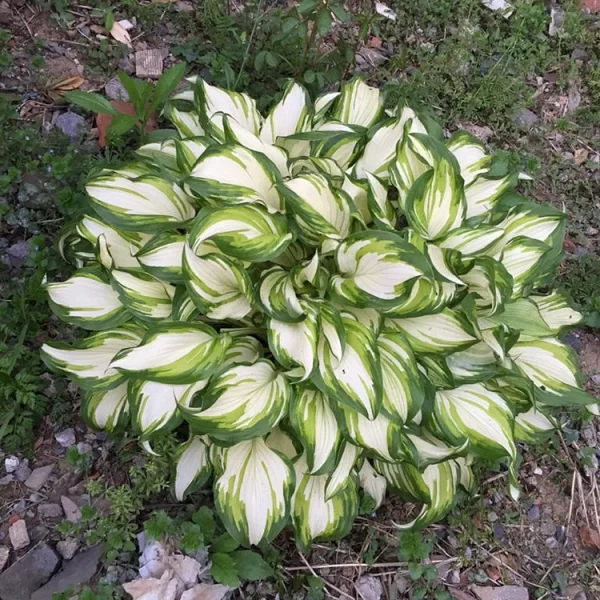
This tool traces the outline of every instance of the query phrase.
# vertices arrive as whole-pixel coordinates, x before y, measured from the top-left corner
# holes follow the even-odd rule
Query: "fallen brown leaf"
[[[113,115],[107,114],[98,114],[96,117],[96,123],[98,131],[98,142],[101,149],[105,147],[107,131],[113,118]],[[135,116],[135,109],[132,103],[120,101],[110,101],[110,104],[114,106],[119,113],[128,115]],[[145,131],[149,132],[157,128],[157,124],[155,115],[151,115],[146,124]]]
[[[85,78],[78,76],[72,76],[57,82],[50,87],[49,90],[54,90],[60,92],[65,92],[77,89],[82,86],[85,82]]]
[[[374,36],[372,36],[369,41],[369,45],[373,48],[381,48],[382,44],[382,40],[378,37]]]
[[[122,43],[128,45],[126,46],[132,47],[131,38],[129,34],[125,28],[117,22],[115,22],[112,27],[110,33],[113,38]]]
[[[563,249],[567,252],[571,254],[575,252],[576,246],[574,242],[567,237],[567,238],[564,239],[563,244]]]
[[[177,579],[171,579],[172,575],[171,571],[167,570],[163,575],[160,580],[154,578],[140,579],[123,584],[123,588],[127,594],[131,596],[133,600],[175,600],[177,589]]]
[[[583,148],[578,148],[580,149],[576,149],[574,155],[574,159],[577,165],[581,165],[582,164],[588,159],[589,153],[587,149]]]
[[[485,567],[485,569],[486,573],[490,580],[496,582],[500,580],[502,576],[501,572],[498,566],[493,565],[489,565]]]
[[[600,551],[600,533],[596,530],[582,525],[579,529],[579,533],[582,544],[584,547],[590,550]]]
[[[221,585],[199,584],[183,593],[180,600],[222,600],[229,591],[228,587]]]

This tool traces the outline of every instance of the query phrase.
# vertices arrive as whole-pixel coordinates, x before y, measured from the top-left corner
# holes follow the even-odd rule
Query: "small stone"
[[[515,124],[522,129],[527,130],[531,129],[538,119],[537,115],[528,109],[522,109],[515,118]]]
[[[527,518],[531,521],[536,521],[540,519],[540,510],[538,506],[537,505],[533,505],[527,512]]]
[[[540,476],[543,475],[543,471],[540,467],[536,467],[533,471],[534,475]]]
[[[493,528],[493,536],[495,540],[501,540],[505,538],[506,534],[504,529],[502,525],[498,523],[494,523]]]
[[[38,508],[38,515],[43,519],[55,519],[63,517],[63,511],[60,505],[53,503],[47,503],[45,504],[41,504]]]
[[[31,550],[22,558],[13,564],[0,575],[0,598],[14,600],[31,600],[32,594],[51,577],[59,565],[60,559],[56,553],[45,543],[40,543]]]
[[[34,492],[29,495],[29,501],[32,503],[36,504],[41,502],[45,497],[45,496],[39,493]]]
[[[14,473],[18,467],[20,463],[20,459],[18,457],[14,456],[10,456],[6,457],[4,463],[5,467],[5,471],[8,473]]]
[[[41,525],[37,525],[30,530],[30,537],[33,544],[44,539],[49,535],[50,531],[47,526]]]
[[[91,444],[90,444],[86,442],[80,442],[77,444],[77,448],[79,455],[90,454],[93,452],[93,448],[92,448]]]
[[[587,62],[590,60],[590,55],[585,49],[581,48],[578,48],[574,49],[571,55],[572,60],[576,61]]]
[[[21,482],[25,482],[29,478],[32,473],[32,471],[29,466],[29,462],[28,459],[24,459],[16,470],[15,473],[15,477]]]
[[[488,521],[492,523],[497,521],[499,517],[498,516],[495,512],[491,511],[490,511],[487,516],[488,517]]]
[[[48,466],[41,467],[34,469],[32,473],[25,482],[26,487],[35,491],[37,491],[42,488],[45,483],[46,483],[52,472],[54,467],[53,465],[46,465]]]
[[[55,127],[62,131],[66,135],[70,138],[71,142],[78,142],[82,137],[86,127],[86,122],[85,118],[78,114],[68,110],[67,112],[60,114],[56,120]]]
[[[54,202],[52,191],[49,187],[50,179],[49,174],[45,173],[27,173],[23,174],[17,197],[18,203],[23,207],[31,209],[42,209],[50,205]]]
[[[30,540],[28,532],[26,523],[23,519],[19,519],[19,520],[12,524],[9,529],[9,534],[10,540],[12,545],[15,550],[20,550],[26,547],[30,544]]]
[[[129,102],[129,94],[123,86],[121,82],[118,77],[113,77],[105,86],[105,93],[108,98],[112,100],[122,101]]]
[[[119,69],[125,72],[126,74],[131,75],[135,72],[135,67],[134,63],[130,57],[125,57],[119,61],[118,65]]]
[[[555,549],[557,548],[559,544],[558,539],[557,541],[555,537],[548,537],[545,542],[546,546],[550,549]]]
[[[15,504],[14,504],[12,508],[12,512],[21,516],[22,517],[25,513],[27,509],[27,504],[24,498],[23,497],[20,501]]]
[[[12,267],[19,268],[23,266],[29,257],[30,253],[30,246],[28,242],[24,241],[25,242],[19,242],[10,246],[6,252]]]
[[[0,572],[2,572],[8,561],[10,553],[10,549],[6,546],[0,546]]]
[[[556,527],[556,528],[554,536],[559,542],[563,542],[566,540],[567,536],[567,532],[566,528],[562,525],[560,525]]]
[[[79,546],[79,541],[75,538],[70,537],[57,543],[56,548],[59,554],[66,560],[72,559],[76,552]]]
[[[0,486],[3,486],[8,485],[14,481],[15,481],[15,478],[13,474],[8,474],[1,478],[0,479]]]
[[[61,496],[61,504],[65,514],[66,520],[76,523],[80,521],[82,517],[82,514],[80,509],[72,500],[65,496]]]
[[[596,385],[600,385],[600,374],[596,374],[591,377],[592,382]]]
[[[135,53],[135,58],[136,76],[142,78],[159,78],[163,71],[164,51],[159,49],[152,49],[150,50],[143,50]]]
[[[366,600],[380,600],[383,596],[383,587],[380,579],[369,575],[363,575],[356,583],[356,588],[360,597]]]
[[[555,531],[556,525],[552,520],[544,520],[540,525],[540,531],[542,535],[551,536],[553,535]]]
[[[529,594],[526,588],[519,586],[484,587],[482,586],[473,586],[471,590],[479,600],[529,600]]]
[[[76,443],[75,433],[73,428],[67,428],[55,434],[55,438],[58,443],[64,448],[69,448]]]

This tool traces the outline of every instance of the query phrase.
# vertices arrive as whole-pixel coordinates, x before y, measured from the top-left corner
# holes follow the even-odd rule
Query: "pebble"
[[[10,540],[12,545],[15,550],[20,550],[26,547],[30,544],[30,540],[28,532],[26,523],[23,519],[19,519],[19,520],[12,524],[9,529],[9,534]]]
[[[105,86],[105,93],[108,98],[112,100],[122,101],[129,102],[129,95],[128,93],[121,83],[118,77],[113,77]]]
[[[29,462],[28,459],[24,459],[16,470],[15,473],[15,477],[21,482],[25,482],[29,478],[32,473],[32,471],[29,466]]]
[[[551,537],[547,538],[545,543],[548,548],[551,549],[555,549],[557,548],[559,544],[558,540],[554,537]]]
[[[62,131],[66,135],[69,137],[72,142],[78,142],[82,136],[86,126],[86,122],[85,118],[78,114],[68,110],[67,112],[60,114],[56,120],[55,127]]]
[[[6,457],[4,463],[5,467],[5,471],[8,473],[14,473],[18,467],[20,463],[20,461],[18,457],[14,456],[10,456]]]
[[[84,442],[79,442],[77,445],[77,449],[79,454],[81,455],[85,454],[89,454],[93,452],[93,448],[92,448],[91,444]]]
[[[3,570],[7,563],[9,558],[10,553],[10,549],[6,546],[0,546],[0,572]]]
[[[567,532],[566,528],[562,525],[560,525],[556,527],[556,528],[554,536],[559,542],[563,542],[566,540]]]
[[[59,554],[66,560],[70,560],[74,556],[77,551],[79,547],[79,541],[75,538],[69,537],[68,539],[62,540],[57,543],[56,548]]]
[[[356,588],[360,597],[366,600],[380,600],[383,596],[383,587],[380,579],[369,575],[363,575],[356,583]]]
[[[13,474],[8,474],[1,478],[0,479],[0,486],[3,486],[8,485],[14,481],[15,481],[15,478]]]
[[[75,433],[73,428],[67,428],[55,434],[55,438],[58,443],[64,448],[69,448],[76,443]]]
[[[591,377],[592,382],[597,385],[600,385],[600,374],[596,374]]]
[[[529,593],[526,588],[518,586],[482,587],[484,586],[473,586],[471,590],[479,600],[529,600]]]
[[[540,467],[536,467],[533,471],[534,475],[540,476],[543,475],[543,471]]]
[[[538,506],[537,505],[533,505],[527,512],[527,518],[531,521],[536,521],[540,519],[540,511]]]
[[[47,503],[45,504],[41,504],[38,508],[38,514],[41,518],[45,519],[60,518],[63,516],[63,511],[60,505],[53,503]]]
[[[45,483],[46,483],[52,472],[54,467],[53,465],[46,465],[48,466],[41,467],[34,469],[30,476],[29,476],[25,482],[25,485],[32,490],[37,491],[42,488]]]
[[[492,523],[497,521],[499,517],[498,516],[495,512],[491,511],[488,514],[488,521]]]
[[[537,115],[528,109],[522,109],[515,118],[515,124],[525,130],[530,130],[534,125],[538,119]]]
[[[506,535],[504,529],[502,525],[498,523],[494,523],[493,528],[493,536],[495,540],[499,540],[504,539]]]
[[[81,510],[72,500],[65,496],[61,496],[61,503],[67,520],[76,523],[80,521],[82,517]]]

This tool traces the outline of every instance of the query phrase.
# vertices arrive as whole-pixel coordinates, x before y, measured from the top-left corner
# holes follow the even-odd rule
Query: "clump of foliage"
[[[595,399],[583,392],[575,355],[556,335],[581,319],[562,293],[550,289],[561,252],[566,215],[514,193],[519,176],[488,155],[479,141],[461,130],[445,141],[438,125],[407,105],[385,112],[381,92],[357,79],[311,101],[304,87],[292,81],[265,119],[249,95],[221,90],[193,77],[191,88],[176,95],[164,109],[176,129],[139,148],[137,162],[105,170],[86,185],[92,213],[77,221],[60,240],[65,255],[81,268],[67,281],[47,285],[51,307],[62,320],[92,332],[73,344],[47,343],[41,351],[48,366],[73,378],[85,392],[81,410],[93,427],[134,432],[150,453],[156,435],[190,433],[174,455],[173,492],[178,500],[213,478],[215,508],[232,538],[247,546],[272,540],[290,523],[299,547],[348,534],[364,494],[380,507],[387,490],[424,504],[420,514],[401,528],[416,529],[441,519],[453,505],[459,487],[472,488],[471,464],[478,459],[507,460],[511,495],[517,497],[517,442],[543,439],[557,426],[550,413],[553,406],[584,405],[595,411]]]

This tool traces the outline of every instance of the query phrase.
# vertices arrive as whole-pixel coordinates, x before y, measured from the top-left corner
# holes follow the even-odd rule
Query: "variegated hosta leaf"
[[[188,175],[198,159],[211,144],[213,141],[206,137],[193,137],[180,140],[175,140],[177,164],[179,169],[182,174]]]
[[[532,239],[523,237],[519,237],[510,241],[503,250],[501,262],[513,279],[513,297],[519,297],[526,285],[533,282],[537,274],[537,270],[541,259],[549,250],[549,246],[542,242]]]
[[[183,251],[185,242],[185,236],[181,234],[173,232],[162,232],[148,241],[136,255],[137,260],[149,274],[159,279],[169,282],[176,283],[180,283],[184,281],[182,270]]]
[[[501,369],[494,351],[486,342],[479,342],[462,351],[453,353],[446,358],[447,365],[453,376],[454,381],[458,384],[467,383],[472,383],[485,381],[498,375]]]
[[[291,270],[292,282],[295,287],[301,289],[307,284],[309,284],[318,289],[319,284],[319,255],[317,250],[311,259],[309,260],[302,261]]]
[[[375,470],[367,459],[365,459],[359,473],[359,479],[360,485],[366,494],[374,500],[375,504],[375,510],[381,506],[385,498],[387,487],[387,480]]]
[[[239,144],[251,150],[264,154],[277,168],[282,177],[289,176],[288,161],[288,155],[283,149],[264,142],[261,138],[250,131],[229,116],[224,116],[223,123],[225,137],[228,142]]]
[[[147,143],[136,150],[136,153],[141,156],[147,158],[154,164],[159,166],[163,166],[171,170],[175,171],[179,170],[177,159],[177,149],[174,139],[169,139],[162,142]]]
[[[419,154],[429,153],[432,160],[432,168],[421,175],[410,188],[404,205],[404,209],[409,224],[415,231],[428,240],[434,240],[444,236],[451,230],[461,226],[465,217],[466,206],[462,180],[456,160],[449,151],[445,149],[443,145],[432,137],[421,134],[411,134],[409,142]]]
[[[515,418],[515,424],[514,433],[516,441],[534,444],[542,442],[546,440],[552,432],[558,428],[558,424],[554,418],[535,408],[532,408],[526,412],[519,413]]]
[[[436,242],[441,248],[445,248],[457,250],[463,254],[469,256],[479,256],[494,246],[496,242],[502,238],[504,234],[504,230],[499,227],[494,227],[487,225],[480,225],[476,228],[464,226],[451,231],[446,237]]]
[[[433,417],[436,425],[451,443],[459,445],[466,441],[470,442],[470,450],[480,455],[492,458],[507,456],[514,462],[516,455],[516,448],[513,435],[514,416],[506,402],[498,393],[488,390],[481,383],[463,385],[452,390],[437,390],[433,407]]]
[[[543,207],[532,202],[522,202],[510,208],[507,216],[500,222],[496,226],[504,230],[504,234],[503,241],[505,244],[517,238],[522,237],[528,238],[542,242],[548,242],[552,236],[559,228],[566,218],[565,214],[549,207]]]
[[[570,306],[568,298],[561,291],[555,291],[547,296],[537,296],[533,295],[528,298],[538,306],[540,315],[550,330],[552,334],[558,334],[562,328],[574,326],[581,322],[583,318],[582,314],[575,310]]]
[[[307,388],[297,388],[296,398],[290,406],[289,413],[290,424],[305,450],[308,473],[313,475],[328,472],[335,466],[339,447],[342,441],[341,433],[334,413],[330,405],[330,401],[322,392]]]
[[[330,290],[343,302],[360,307],[392,308],[399,303],[402,295],[407,289],[406,283],[418,277],[430,277],[432,273],[428,260],[412,246],[395,233],[376,231],[367,231],[354,234],[348,237],[339,245],[335,257],[339,273],[330,279]]]
[[[281,267],[275,266],[262,273],[258,294],[258,298],[265,313],[270,317],[277,320],[288,322],[297,322],[303,319],[304,310],[296,294],[290,273]]]
[[[223,472],[214,483],[215,505],[228,532],[236,539],[247,546],[273,540],[287,523],[290,515],[290,501],[294,488],[295,479],[293,466],[283,455],[269,448],[261,437],[241,442],[222,450]]]
[[[274,105],[262,126],[260,133],[260,137],[263,142],[270,145],[277,143],[278,138],[286,137],[309,129],[310,116],[308,107],[309,99],[305,88],[297,83],[290,81],[286,88],[280,101]]]
[[[136,252],[150,239],[149,235],[141,233],[120,231],[93,216],[84,216],[77,225],[77,232],[91,243],[95,247],[100,237],[104,236],[107,246],[116,268],[127,268],[131,269],[140,268],[140,264],[135,256]]]
[[[132,231],[156,232],[181,226],[192,218],[195,212],[189,198],[179,186],[155,175],[143,175],[134,179],[130,179],[117,173],[98,176],[87,184],[86,189],[93,208],[102,218],[117,227]]]
[[[222,366],[223,367],[229,366],[235,364],[252,364],[258,361],[262,355],[262,347],[259,341],[255,337],[244,335],[234,335],[232,332],[232,341],[226,350]]]
[[[398,144],[403,138],[407,121],[418,118],[415,113],[410,107],[404,107],[398,116],[383,122],[373,131],[369,131],[369,140],[366,144],[360,157],[354,166],[353,171],[356,177],[362,179],[369,173],[383,179],[387,179],[389,165],[396,157]]]
[[[283,200],[276,185],[280,175],[275,165],[262,153],[253,151],[240,145],[228,144],[209,147],[202,155],[194,166],[186,182],[194,193],[200,197],[212,201],[217,205],[236,205],[257,203],[266,207],[269,212],[283,212]]]
[[[551,330],[543,319],[537,306],[530,298],[518,298],[505,303],[502,311],[488,318],[488,322],[496,324],[501,324],[512,330],[520,332],[521,335],[538,337],[552,334]]]
[[[475,259],[473,266],[468,272],[461,275],[461,279],[467,286],[474,299],[476,306],[483,316],[490,316],[503,309],[503,304],[509,300],[513,293],[513,279],[511,274],[503,264],[492,258],[483,256]]]
[[[444,309],[441,313],[426,316],[411,318],[389,318],[384,321],[384,330],[403,333],[415,353],[447,353],[465,349],[477,342],[477,334],[474,326],[462,311],[449,309]]]
[[[111,364],[111,368],[131,377],[146,380],[177,384],[194,383],[211,375],[221,365],[225,351],[230,342],[229,336],[217,333],[212,327],[198,322],[165,322],[153,326],[146,334],[138,347],[121,352]]]
[[[159,431],[168,431],[173,429],[181,423],[182,418],[178,406],[188,406],[194,395],[204,389],[209,381],[199,380],[194,383],[181,385],[160,383],[154,381],[130,380],[128,386],[128,393],[132,422],[136,433],[140,435],[143,442]]]
[[[370,224],[373,220],[369,207],[368,191],[369,189],[368,182],[356,180],[346,173],[341,188],[345,192],[346,192],[358,210],[362,219],[365,224]]]
[[[202,487],[211,475],[212,469],[208,456],[209,453],[207,445],[202,441],[201,437],[192,435],[187,442],[179,446],[175,454],[174,496],[179,501],[183,501],[186,496],[191,492]]]
[[[510,174],[502,177],[490,177],[483,175],[477,176],[469,185],[465,185],[464,191],[466,202],[466,218],[478,217],[492,210],[503,194],[512,188],[517,182],[517,174]]]
[[[127,383],[123,383],[114,388],[104,391],[96,391],[83,394],[82,399],[81,414],[88,425],[97,430],[104,430],[108,432],[114,432],[124,427],[129,422],[129,407],[127,391]]]
[[[330,179],[332,185],[337,188],[342,186],[345,176],[344,172],[338,164],[332,158],[308,157],[299,157],[291,161],[291,172],[293,177],[306,173],[311,173],[323,175]]]
[[[405,434],[415,447],[417,453],[419,469],[422,469],[432,464],[438,463],[455,458],[465,453],[469,445],[468,439],[462,444],[455,446],[450,446],[443,441],[437,438],[425,429],[421,428],[417,433],[409,433]]]
[[[159,322],[170,318],[172,311],[172,301],[175,291],[174,286],[164,283],[150,275],[139,272],[129,272],[115,269],[111,273],[111,279],[121,301],[134,316],[143,321]]]
[[[315,370],[317,361],[317,344],[319,332],[318,323],[318,313],[316,309],[307,303],[300,302],[305,309],[305,315],[302,321],[292,323],[268,318],[267,325],[267,331],[269,346],[277,361],[286,368],[300,367],[303,371],[302,380],[309,378]]]
[[[197,316],[199,311],[185,287],[181,286],[176,286],[175,294],[173,298],[172,311],[171,317],[173,321],[191,321]]]
[[[396,213],[388,198],[388,187],[382,183],[380,179],[368,172],[365,174],[368,184],[367,200],[369,212],[372,216],[374,221],[381,229],[388,230],[395,230],[395,223],[397,218]]]
[[[318,135],[319,139],[312,144],[311,154],[321,158],[328,158],[335,161],[343,171],[347,170],[357,155],[359,144],[362,138],[362,134],[354,128],[337,121],[329,121],[320,124],[310,136]]]
[[[87,338],[78,340],[71,345],[57,342],[44,344],[41,349],[42,358],[49,368],[69,376],[84,389],[100,392],[115,388],[125,380],[124,376],[111,365],[112,360],[119,351],[136,346],[142,341],[143,329],[126,324],[118,328],[99,332]]]
[[[491,380],[485,381],[484,386],[490,390],[499,393],[506,401],[516,414],[529,410],[535,403],[535,388],[532,381],[526,377],[508,371],[506,374]]]
[[[246,271],[228,257],[216,254],[208,254],[201,257],[196,256],[187,243],[184,247],[183,260],[183,272],[187,289],[194,302],[200,311],[208,317],[217,320],[233,319],[238,320],[249,314],[252,309],[253,297],[252,283]]]
[[[466,293],[466,286],[459,287],[453,283],[423,278],[417,278],[407,283],[407,291],[397,305],[390,309],[386,309],[383,314],[386,318],[401,317],[399,318],[418,317],[438,313],[451,304],[455,303],[460,297]]]
[[[358,511],[357,477],[354,475],[348,478],[345,486],[334,496],[327,501],[325,493],[328,475],[309,475],[305,457],[301,457],[295,462],[296,486],[292,501],[292,523],[294,528],[296,544],[303,550],[307,550],[314,541],[324,541],[338,539],[345,536],[350,530]]]
[[[425,482],[421,473],[418,468],[411,464],[406,462],[387,462],[375,459],[374,464],[376,471],[384,477],[390,490],[404,499],[415,502],[430,503],[431,499],[429,488]]]
[[[406,437],[398,423],[386,417],[381,413],[371,421],[354,410],[342,409],[339,414],[340,422],[346,435],[354,444],[365,449],[367,454],[384,461],[392,462],[399,461],[416,462],[416,451],[411,441]]]
[[[290,435],[278,426],[277,426],[266,436],[265,441],[268,447],[278,452],[293,461],[299,456],[299,452],[294,441]]]
[[[325,497],[327,501],[332,498],[346,487],[349,478],[354,477],[355,473],[353,470],[358,460],[362,450],[349,442],[344,442],[340,447],[338,452],[339,456],[335,469],[328,475],[327,484],[325,490]]]
[[[129,319],[131,315],[121,302],[117,293],[110,285],[101,271],[91,270],[80,270],[64,282],[46,284],[50,307],[63,321],[90,330],[100,330],[117,327]]]
[[[395,186],[398,191],[398,200],[400,208],[404,211],[408,194],[412,186],[418,178],[430,169],[431,167],[426,158],[420,154],[421,149],[416,147],[412,144],[410,135],[415,133],[426,134],[427,130],[418,118],[411,118],[405,125],[404,134],[397,147],[396,160],[391,163],[389,167],[390,181]]]
[[[424,484],[429,491],[430,501],[422,509],[418,516],[412,521],[406,524],[395,524],[399,529],[404,530],[420,529],[441,519],[452,507],[456,498],[456,493],[460,478],[459,468],[456,462],[451,460],[427,466],[421,476]]]
[[[167,118],[175,127],[182,138],[186,138],[199,136],[203,136],[205,132],[200,122],[199,116],[196,112],[189,110],[184,110],[176,106],[174,102],[167,102],[164,109],[164,113]]]
[[[314,106],[313,125],[317,126],[326,116],[335,101],[339,96],[341,92],[330,92],[328,93],[324,93],[320,95],[315,99]]]
[[[235,206],[216,209],[204,209],[198,215],[189,236],[189,243],[194,253],[203,244],[208,241],[214,243],[222,252],[230,257],[246,261],[259,262],[270,260],[282,253],[292,240],[292,234],[287,231],[287,223],[284,217],[270,214],[260,206],[256,205]]]
[[[577,357],[572,348],[556,339],[551,337],[532,339],[517,342],[509,351],[509,355],[519,370],[533,382],[536,387],[536,396],[539,401],[545,404],[562,406],[591,404],[597,401],[593,397],[581,390],[582,381],[577,362]]]
[[[337,99],[332,114],[333,118],[350,125],[356,125],[367,128],[373,125],[379,117],[382,111],[382,103],[380,90],[366,85],[359,77],[355,77],[352,81],[342,86],[341,94]]]
[[[216,113],[222,113],[230,116],[247,129],[256,135],[259,133],[262,119],[257,109],[255,100],[246,94],[225,90],[209,84],[200,78],[195,80],[196,102],[199,108],[200,112],[206,120],[211,120]],[[213,121],[213,128],[219,122]]]
[[[335,366],[342,360],[346,346],[346,331],[344,321],[340,312],[334,305],[328,302],[322,302],[319,306],[319,329],[324,339],[323,344],[326,341],[332,357],[332,365]],[[361,323],[374,334],[376,334],[375,330],[364,323]],[[353,315],[356,320],[360,322],[359,318]]]
[[[446,145],[448,149],[455,156],[460,168],[460,173],[464,181],[465,185],[469,185],[477,176],[487,172],[491,166],[492,156],[487,156],[483,144],[473,135],[465,131],[457,131],[451,136]]]
[[[341,359],[338,358],[339,347],[334,349],[329,340],[333,338],[334,344],[339,341],[334,330],[330,331],[331,338],[324,334],[320,336],[318,346],[318,369],[311,380],[333,401],[339,402],[372,420],[379,412],[382,401],[382,377],[375,335],[372,331],[359,323],[350,313],[342,313],[341,317],[345,331],[345,344]]]
[[[377,344],[382,372],[383,394],[382,412],[389,418],[403,424],[410,420],[418,413],[424,400],[424,392],[416,362],[411,348],[401,333],[387,332],[379,335],[377,339]]]
[[[202,396],[202,406],[198,408],[182,407],[194,431],[208,434],[215,438],[228,442],[237,442],[265,435],[277,424],[286,413],[293,394],[291,386],[286,378],[274,368],[273,364],[267,360],[262,359],[251,365],[234,365],[227,368],[214,378]]]
[[[314,174],[304,174],[287,181],[281,189],[287,198],[288,208],[293,214],[303,237],[308,244],[318,246],[325,238],[340,239],[346,236],[350,230],[351,210],[349,199],[343,191],[332,188],[328,180],[324,175]]]

